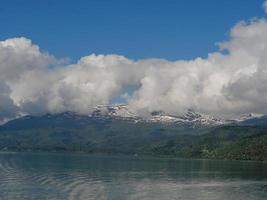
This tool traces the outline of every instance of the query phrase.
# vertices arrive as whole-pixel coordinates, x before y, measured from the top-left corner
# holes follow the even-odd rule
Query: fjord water
[[[196,160],[161,158],[122,156],[113,156],[93,155],[46,153],[0,153],[0,200],[28,200],[35,199],[42,200],[46,199],[53,200],[73,200],[86,199],[108,200],[149,199],[172,200],[176,199],[195,200],[267,200],[267,164],[258,162],[225,161],[203,160]]]

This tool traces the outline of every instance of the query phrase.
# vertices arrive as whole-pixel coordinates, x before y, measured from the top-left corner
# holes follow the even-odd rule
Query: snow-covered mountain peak
[[[134,112],[130,111],[130,110],[127,105],[117,105],[111,106],[103,105],[99,105],[94,108],[92,113],[91,116],[94,117],[111,117],[115,118],[130,119],[137,119],[138,117]]]
[[[224,123],[224,121],[220,119],[215,118],[209,115],[204,114],[197,112],[194,111],[190,109],[183,115],[170,115],[163,112],[153,112],[153,114],[151,116],[150,121],[155,122],[165,122],[169,123],[188,124],[193,124],[212,125],[219,125]]]
[[[235,119],[236,122],[241,122],[247,120],[256,118],[260,118],[264,116],[263,114],[253,113],[250,113],[242,115],[240,117]]]
[[[162,111],[157,111],[151,112],[149,116],[144,118],[140,116],[132,111],[131,111],[127,105],[116,105],[112,106],[100,105],[93,109],[93,111],[91,115],[92,117],[103,118],[116,118],[128,120],[134,120],[135,122],[139,121],[155,123],[165,123],[186,124],[190,124],[217,125],[222,124],[225,122],[223,120],[215,118],[211,116],[199,113],[192,110],[188,110],[184,115],[173,115],[166,113]]]
[[[89,110],[91,114],[87,115],[77,113],[73,112],[67,112],[54,114],[50,114],[42,115],[43,119],[62,120],[68,119],[69,120],[79,120],[83,121],[85,119],[89,117],[99,120],[113,119],[126,120],[135,123],[141,122],[144,123],[160,123],[190,126],[201,125],[214,126],[226,124],[241,124],[246,121],[251,119],[260,120],[264,117],[266,118],[266,116],[254,113],[243,115],[241,117],[233,119],[225,119],[216,118],[210,115],[197,112],[191,109],[187,110],[184,114],[178,115],[171,114],[160,111],[154,111],[150,113],[150,115],[143,117],[134,112],[126,105],[111,105],[113,106],[105,105],[99,105],[94,107]],[[24,115],[23,119],[31,118],[31,115]]]

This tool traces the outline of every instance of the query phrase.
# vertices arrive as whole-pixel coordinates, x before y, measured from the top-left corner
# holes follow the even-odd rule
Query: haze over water
[[[265,200],[267,196],[267,163],[253,162],[229,161],[199,160],[156,158],[146,157],[146,158],[119,156],[86,155],[72,154],[37,153],[0,153],[0,199],[5,200],[9,199],[16,200],[44,199],[55,200],[104,199],[114,200],[137,199],[154,199],[171,200],[175,199],[214,200]]]

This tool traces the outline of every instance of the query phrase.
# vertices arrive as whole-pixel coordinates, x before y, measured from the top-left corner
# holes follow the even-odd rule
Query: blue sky
[[[199,56],[206,57],[208,53],[217,50],[215,42],[226,40],[228,37],[230,28],[234,26],[238,21],[251,19],[253,17],[261,17],[265,15],[262,6],[263,0],[227,0],[223,1],[215,0],[205,0],[201,1],[193,0],[166,0],[162,1],[148,0],[134,0],[130,1],[120,0],[78,0],[72,1],[60,0],[56,1],[52,0],[39,1],[33,0],[2,0],[0,7],[0,16],[1,24],[0,39],[4,40],[8,38],[23,36],[29,38],[43,49],[58,57],[68,57],[74,62],[81,57],[92,53],[103,54],[118,54],[127,56],[128,58],[137,59],[156,57],[170,60],[183,59],[191,59]]]

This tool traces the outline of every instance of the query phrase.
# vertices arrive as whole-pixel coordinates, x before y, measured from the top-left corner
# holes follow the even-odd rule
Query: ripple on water
[[[105,169],[102,164],[99,170],[99,163],[102,158],[97,158],[97,165],[93,157],[80,157],[73,159],[70,154],[68,158],[69,166],[62,165],[62,161],[55,159],[52,155],[50,164],[50,157],[46,157],[44,162],[36,157],[28,156],[21,157],[17,154],[9,157],[0,155],[0,200],[26,200],[36,199],[41,200],[45,199],[54,200],[77,200],[92,199],[103,200],[107,199],[122,200],[126,199],[135,200],[142,199],[146,200],[151,199],[181,199],[196,200],[200,199],[211,200],[222,200],[226,199],[235,200],[266,200],[267,192],[267,177],[260,177],[256,176],[247,178],[245,174],[239,173],[231,173],[231,166],[225,172],[220,170],[209,173],[200,168],[198,171],[195,167],[192,171],[185,171],[184,169],[174,168],[166,163],[157,169],[153,168],[154,164],[150,159],[149,163],[139,165],[136,163],[127,168],[127,160],[120,159],[116,160],[116,167],[113,166],[112,159],[107,159],[103,156],[104,163],[108,164]],[[125,168],[120,168],[117,162],[122,162]],[[253,169],[250,163],[249,170]],[[146,162],[140,159],[138,162]],[[255,169],[260,169],[256,166]],[[244,169],[244,162],[242,166]],[[148,165],[152,162],[151,166]]]

